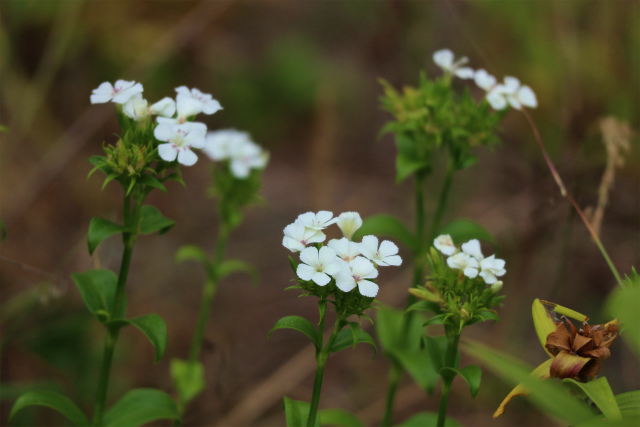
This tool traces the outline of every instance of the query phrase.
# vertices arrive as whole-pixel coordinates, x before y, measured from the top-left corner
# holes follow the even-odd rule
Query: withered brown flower
[[[590,325],[585,321],[579,331],[567,318],[563,316],[563,322],[559,323],[556,331],[549,334],[545,347],[554,355],[550,370],[550,376],[558,378],[571,378],[585,383],[595,378],[599,371],[603,360],[609,358],[611,354],[609,348],[618,335],[619,325],[615,320],[604,325]]]

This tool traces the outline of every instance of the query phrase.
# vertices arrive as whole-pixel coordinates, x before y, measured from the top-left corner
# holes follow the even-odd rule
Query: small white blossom
[[[328,242],[328,246],[335,251],[337,256],[344,261],[348,262],[353,260],[357,256],[361,254],[360,249],[360,244],[350,241],[344,237],[340,239],[333,239]]]
[[[125,115],[134,120],[139,121],[149,116],[148,104],[147,100],[136,96],[132,96],[127,102],[123,104],[122,110]]]
[[[477,239],[473,239],[463,244],[462,245],[462,251],[474,257],[477,261],[481,261],[484,257],[482,253],[479,241]]]
[[[378,277],[378,272],[373,264],[367,259],[358,256],[353,260],[348,263],[341,260],[342,268],[334,277],[336,281],[336,286],[341,290],[345,292],[349,292],[357,286],[360,293],[365,296],[370,297],[376,297],[379,287],[373,282],[365,279],[372,279]]]
[[[205,114],[210,115],[222,109],[220,103],[209,94],[205,94],[195,88],[190,89],[185,86],[181,86],[175,89],[177,93],[177,107],[179,119],[184,118],[198,114],[201,112]]]
[[[166,143],[158,145],[158,153],[163,160],[168,161],[174,161],[177,157],[178,162],[186,166],[190,166],[196,163],[197,159],[197,155],[190,150],[193,148],[202,148],[205,143],[206,126],[203,128],[194,123],[188,123],[180,125],[158,124],[154,131],[154,136],[161,141],[166,141]]]
[[[398,251],[398,247],[390,241],[386,240],[381,243],[378,248],[378,237],[371,235],[367,236],[364,236],[360,245],[360,250],[363,255],[370,260],[381,266],[397,266],[401,265],[402,261],[401,257],[397,255]]]
[[[475,278],[478,274],[478,261],[474,258],[468,254],[463,252],[460,252],[452,256],[447,259],[447,264],[452,268],[456,269],[463,270],[465,276],[472,278]]]
[[[361,227],[363,222],[358,212],[344,212],[339,215],[337,222],[338,227],[340,228],[342,232],[344,237],[350,240],[357,229]]]
[[[455,75],[462,79],[469,79],[474,77],[474,72],[470,67],[461,67],[468,62],[468,58],[464,57],[454,62],[454,54],[449,49],[443,49],[433,53],[433,59],[436,64],[445,71]]]
[[[284,229],[284,236],[282,244],[292,252],[298,252],[303,250],[309,244],[323,242],[326,238],[325,234],[317,230],[308,228],[298,222],[287,225]]]
[[[445,255],[450,256],[456,253],[457,249],[450,235],[441,235],[434,239],[434,245],[436,249],[437,249]]]
[[[324,246],[319,250],[314,247],[309,247],[302,250],[300,256],[302,263],[297,266],[297,276],[304,280],[311,280],[320,286],[325,286],[331,281],[330,275],[334,275],[341,270],[341,266],[339,260],[336,256],[336,252],[332,248]]]
[[[97,88],[92,91],[92,95],[90,97],[91,104],[113,102],[123,104],[135,95],[143,92],[143,88],[142,84],[133,81],[117,80],[114,86],[109,82],[104,82]]]
[[[496,259],[494,254],[480,261],[480,267],[481,269],[480,276],[484,278],[485,283],[489,284],[493,284],[497,282],[497,277],[503,276],[506,272],[505,268],[505,261],[501,259]]]
[[[329,211],[320,211],[317,213],[309,212],[299,215],[296,221],[303,224],[307,227],[317,230],[321,230],[334,223],[337,221],[337,218],[333,218],[333,213]]]
[[[239,131],[232,129],[226,129],[208,133],[206,137],[206,144],[203,150],[212,160],[230,160],[230,167],[233,174],[236,178],[246,178],[253,169],[261,169],[265,167],[268,160],[268,154],[259,146],[252,141],[248,133]]]
[[[512,107],[519,110],[523,107],[536,108],[537,106],[537,99],[531,88],[527,86],[521,86],[519,80],[514,77],[505,77],[504,84],[498,86],[499,90],[503,93],[505,98]]]
[[[496,110],[503,110],[507,105],[507,99],[506,99],[503,86],[496,84],[496,78],[483,69],[475,71],[474,80],[478,86],[487,92],[486,98],[490,105]]]
[[[149,113],[165,117],[170,117],[174,115],[176,111],[176,103],[172,98],[166,97],[153,104],[149,108]]]

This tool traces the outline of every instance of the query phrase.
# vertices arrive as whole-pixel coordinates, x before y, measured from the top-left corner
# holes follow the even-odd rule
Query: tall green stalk
[[[442,384],[440,401],[438,415],[437,427],[444,427],[448,402],[448,399],[455,373],[451,371],[447,371],[442,376]],[[445,359],[444,367],[448,367],[454,369],[456,368],[455,363],[458,350],[458,344],[460,336],[460,329],[456,329],[451,327],[446,327],[446,333],[448,341],[447,349]]]
[[[431,241],[437,237],[436,234],[438,232],[446,207],[454,174],[456,170],[453,159],[450,155],[448,163],[445,177],[440,194],[436,211],[433,218],[429,236],[428,237],[429,241]]]

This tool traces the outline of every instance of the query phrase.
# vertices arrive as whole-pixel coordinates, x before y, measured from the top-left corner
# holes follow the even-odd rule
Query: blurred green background
[[[204,361],[209,386],[187,412],[184,426],[283,425],[282,396],[310,400],[315,364],[304,336],[280,332],[267,341],[266,334],[277,318],[294,314],[316,319],[315,301],[283,290],[293,278],[281,240],[283,227],[308,210],[359,211],[363,217],[385,211],[413,224],[412,183],[394,186],[394,147],[390,137],[376,137],[389,116],[379,109],[380,77],[397,86],[416,84],[421,69],[433,77],[440,73],[430,58],[435,49],[449,48],[497,76],[514,75],[537,92],[540,107],[531,112],[560,174],[583,207],[593,206],[607,159],[597,124],[603,116],[613,115],[638,129],[640,108],[640,3],[631,1],[160,1],[0,1],[0,6],[0,124],[9,129],[0,135],[0,215],[9,235],[0,245],[1,308],[0,423],[6,426],[9,407],[20,393],[35,386],[64,391],[89,411],[94,397],[103,332],[86,311],[69,275],[99,266],[117,270],[122,245],[115,238],[105,242],[92,258],[87,255],[85,232],[93,215],[119,221],[122,193],[115,184],[100,192],[102,181],[97,175],[87,180],[89,156],[100,154],[102,141],[113,142],[118,128],[112,105],[89,105],[89,95],[101,82],[122,79],[142,81],[149,101],[173,95],[176,86],[196,87],[218,99],[225,109],[202,119],[212,130],[231,127],[250,132],[272,155],[264,176],[265,205],[252,209],[230,243],[229,256],[246,259],[261,270],[262,283],[254,289],[245,276],[233,276],[220,285],[207,333]],[[451,204],[445,219],[467,217],[479,222],[495,234],[499,246],[484,250],[507,260],[501,323],[468,328],[474,337],[536,365],[546,358],[533,331],[529,306],[536,296],[586,313],[596,324],[609,320],[601,310],[603,300],[616,283],[581,222],[558,192],[523,116],[512,111],[502,123],[502,144],[492,151],[479,151],[480,162],[455,177]],[[156,387],[171,393],[168,364],[171,357],[185,357],[193,330],[204,274],[192,265],[175,265],[172,258],[178,246],[192,242],[212,251],[216,227],[215,202],[205,196],[210,177],[209,160],[203,156],[195,166],[183,169],[187,188],[170,183],[169,194],[155,194],[148,200],[178,224],[168,235],[143,237],[136,246],[128,287],[130,315],[158,312],[169,324],[169,346],[164,360],[153,366],[152,348],[133,331],[123,332],[114,367],[110,401],[134,387]],[[355,412],[370,426],[380,421],[389,362],[380,356],[369,364],[370,348],[360,348],[334,355],[327,366],[321,408],[339,407]],[[618,171],[603,224],[602,239],[621,273],[640,266],[640,185],[638,140],[635,134],[624,167]],[[466,426],[544,426],[553,423],[522,399],[515,399],[504,416],[494,421],[490,416],[510,388],[486,372],[479,395],[472,401],[464,385],[455,383],[450,413]],[[602,369],[616,393],[640,388],[639,364],[621,340]],[[379,301],[402,308],[411,275],[408,261],[403,269],[381,273]],[[437,396],[428,398],[406,378],[398,394],[397,422],[419,411],[436,409]],[[10,425],[60,425],[64,422],[48,410],[24,410]],[[432,213],[445,167],[428,179],[428,211]]]

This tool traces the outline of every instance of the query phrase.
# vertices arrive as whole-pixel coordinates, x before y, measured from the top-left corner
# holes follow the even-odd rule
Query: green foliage
[[[67,397],[57,392],[41,390],[35,390],[27,392],[19,397],[14,404],[9,415],[9,419],[13,418],[16,413],[22,409],[29,406],[44,406],[53,409],[63,415],[72,423],[77,426],[82,427],[90,425],[90,423],[82,411]]]
[[[481,381],[481,370],[478,366],[474,365],[469,365],[461,369],[456,369],[449,367],[443,367],[439,372],[441,376],[452,375],[455,377],[455,375],[461,376],[467,383],[469,387],[472,398],[476,396],[479,390]]]
[[[377,353],[377,348],[374,341],[370,335],[363,330],[359,330],[359,334],[355,335],[352,330],[345,329],[339,332],[329,351],[333,353],[338,352],[347,348],[351,346],[355,346],[356,344],[363,343],[369,344],[373,348],[374,352],[372,359],[373,360]]]
[[[121,318],[110,320],[107,324],[108,327],[121,328],[127,325],[133,325],[142,332],[153,346],[156,353],[155,362],[158,362],[164,354],[167,344],[167,331],[166,324],[161,316],[152,313],[131,319]]]
[[[640,418],[640,390],[637,390],[619,394],[615,396],[616,401],[621,414],[625,418],[631,419],[636,418]]]
[[[229,229],[234,229],[239,225],[243,217],[243,208],[260,201],[259,192],[262,184],[261,182],[262,170],[256,169],[252,169],[248,177],[242,179],[234,177],[229,168],[229,162],[225,161],[219,165],[215,165],[212,169],[213,183],[210,191],[212,195],[218,199],[218,210],[221,222],[229,227]]]
[[[613,316],[622,322],[623,328],[621,336],[629,345],[635,353],[637,357],[640,357],[640,310],[638,310],[638,303],[640,300],[640,279],[635,269],[632,269],[631,277],[627,276],[624,281],[625,288],[615,291],[609,297],[606,304],[606,310]]]
[[[92,254],[100,243],[104,240],[113,235],[127,231],[126,227],[118,225],[105,219],[99,218],[92,218],[90,222],[88,233],[88,245],[89,253]]]
[[[233,273],[238,272],[243,272],[247,274],[251,277],[253,284],[257,284],[260,279],[260,275],[258,271],[255,267],[248,263],[244,261],[240,260],[224,260],[217,268],[217,278],[221,279]]]
[[[410,375],[415,382],[424,390],[431,394],[434,390],[439,378],[438,371],[429,352],[425,350],[416,349],[412,350],[404,349],[389,349],[387,351],[390,356],[401,364]]]
[[[402,311],[383,305],[377,311],[377,316],[375,325],[377,336],[386,355],[389,350],[398,349],[417,350],[420,346],[420,342],[423,331],[422,324],[425,318],[419,313],[409,316]]]
[[[395,427],[434,427],[437,425],[438,415],[439,414],[427,412],[422,412],[413,416],[409,419],[398,425]],[[461,425],[455,420],[453,418],[447,417],[444,424],[445,427],[461,427]]]
[[[284,408],[287,427],[302,427],[307,425],[307,421],[309,417],[310,405],[309,403],[301,401],[295,401],[285,396],[284,399]],[[320,417],[316,417],[314,427],[318,427],[321,425],[320,421]]]
[[[198,246],[194,245],[185,245],[180,247],[176,253],[175,258],[177,262],[183,262],[187,260],[195,260],[199,261],[203,264],[208,264],[209,260],[208,256],[203,249]]]
[[[353,240],[359,240],[365,235],[388,236],[393,238],[405,245],[414,252],[418,246],[415,238],[411,232],[397,219],[391,215],[379,214],[365,218],[361,227],[354,233]]]
[[[299,316],[285,316],[277,321],[273,328],[268,333],[269,338],[272,332],[278,329],[293,329],[301,332],[311,339],[312,342],[317,349],[321,349],[320,338],[316,329],[307,319]]]
[[[205,388],[204,369],[201,363],[197,361],[191,362],[175,358],[171,360],[170,372],[179,396],[179,401],[186,405],[189,402],[201,392]]]
[[[567,377],[561,381],[574,390],[579,390],[591,400],[600,410],[607,419],[616,420],[623,419],[615,397],[607,380],[604,376],[595,380],[585,383],[576,381]]]
[[[495,239],[491,233],[479,224],[469,219],[457,219],[443,226],[435,235],[450,235],[453,241],[459,243],[474,239],[485,241],[491,243],[495,243]]]
[[[97,317],[99,321],[106,324],[112,318],[118,318],[123,316],[126,309],[126,304],[122,304],[118,313],[113,313],[114,304],[118,278],[111,270],[91,270],[84,273],[78,273],[72,274],[72,278],[76,284],[89,311]]]
[[[150,234],[157,231],[159,235],[165,234],[167,232],[175,225],[176,222],[163,216],[161,212],[156,207],[149,205],[145,205],[141,207],[141,219],[139,227],[139,233],[144,234]]]
[[[360,419],[356,416],[346,411],[338,409],[327,409],[318,412],[318,417],[320,420],[320,425],[325,426],[352,427],[364,427],[364,425]]]
[[[103,427],[136,427],[154,421],[163,419],[180,420],[180,416],[176,405],[172,398],[164,392],[153,389],[137,389],[128,392],[105,413],[103,420]]]

